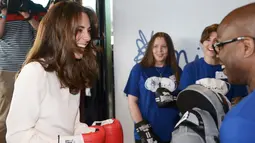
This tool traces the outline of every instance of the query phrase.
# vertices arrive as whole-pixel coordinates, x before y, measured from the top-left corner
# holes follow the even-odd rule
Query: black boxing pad
[[[222,102],[220,101],[222,100],[220,96],[211,90],[201,85],[191,85],[189,86],[178,94],[177,100],[176,102],[177,106],[182,114],[186,113],[185,112],[190,110],[196,107],[200,109],[204,110],[210,113],[214,120],[218,128],[219,127],[226,113],[225,109],[224,111],[224,106]]]

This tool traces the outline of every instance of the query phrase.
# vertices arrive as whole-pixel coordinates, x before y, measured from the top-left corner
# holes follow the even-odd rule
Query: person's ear
[[[254,45],[255,47],[254,40],[255,39],[249,38],[248,38],[243,41],[244,45],[244,58],[250,57],[254,52],[255,48]]]

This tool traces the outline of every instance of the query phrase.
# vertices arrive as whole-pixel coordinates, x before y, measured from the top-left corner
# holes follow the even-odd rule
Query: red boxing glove
[[[72,136],[59,136],[58,141],[58,143],[105,143],[105,131],[103,127],[101,126],[92,126],[89,128],[95,128],[95,132],[92,132],[84,134]]]
[[[101,126],[90,126],[97,129],[95,130],[97,131],[90,133],[82,134],[82,135],[84,142],[85,143],[105,143],[105,136],[106,136],[104,128]]]
[[[95,125],[99,125],[103,127],[105,131],[106,134],[105,139],[105,143],[123,143],[123,132],[121,124],[119,120],[115,119],[107,119],[109,120],[100,121],[96,121],[92,124]]]

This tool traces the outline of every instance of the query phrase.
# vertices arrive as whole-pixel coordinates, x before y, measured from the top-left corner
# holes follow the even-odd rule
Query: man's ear
[[[244,58],[250,57],[255,51],[255,47],[253,46],[255,46],[254,41],[254,39],[250,38],[248,38],[243,41],[244,43],[244,51],[245,49],[244,54]]]

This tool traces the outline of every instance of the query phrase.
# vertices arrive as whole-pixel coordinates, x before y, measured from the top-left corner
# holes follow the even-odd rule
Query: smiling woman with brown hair
[[[44,17],[40,24],[34,45],[28,54],[24,64],[17,77],[10,109],[7,119],[7,133],[6,138],[8,143],[48,143],[56,140],[58,135],[67,136],[71,136],[77,134],[88,132],[88,125],[79,123],[79,108],[80,90],[86,87],[90,87],[97,78],[98,68],[94,51],[96,50],[92,41],[96,30],[92,19],[94,15],[93,11],[74,2],[60,2],[52,7],[52,8]]]
[[[176,60],[175,51],[173,43],[171,37],[167,33],[159,32],[154,34],[150,40],[144,56],[141,62],[133,67],[131,71],[124,91],[128,98],[128,104],[131,116],[135,124],[135,128],[134,132],[136,143],[148,143],[149,141],[161,143],[170,142],[171,140],[171,133],[173,130],[175,125],[179,119],[178,111],[173,101],[174,96],[177,96],[178,91],[177,87],[180,79],[181,71]]]
[[[181,91],[190,85],[194,84],[198,81],[205,78],[213,78],[220,79],[225,81],[229,81],[228,80],[227,76],[223,73],[224,69],[221,65],[220,62],[219,58],[217,57],[213,48],[213,44],[217,41],[217,34],[218,24],[213,24],[204,28],[204,29],[201,35],[200,41],[202,48],[204,56],[204,57],[197,60],[191,62],[186,65],[185,66],[180,80],[180,84],[179,87]],[[231,101],[236,97],[242,97],[247,95],[247,90],[245,86],[241,85],[236,85],[232,84],[230,89],[228,93],[226,94],[227,98]]]

